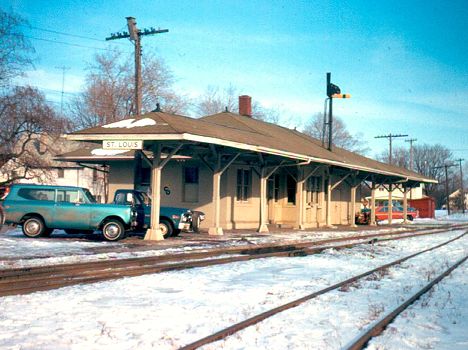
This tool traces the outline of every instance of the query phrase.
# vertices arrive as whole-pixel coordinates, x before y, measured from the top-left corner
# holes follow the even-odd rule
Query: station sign
[[[143,149],[143,141],[141,140],[104,140],[103,143],[103,149],[116,150],[139,150]]]

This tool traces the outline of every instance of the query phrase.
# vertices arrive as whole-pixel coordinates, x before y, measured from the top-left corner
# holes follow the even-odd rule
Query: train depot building
[[[68,140],[88,142],[91,146],[61,155],[57,159],[91,165],[106,165],[108,170],[108,187],[110,200],[118,188],[133,188],[147,191],[153,199],[151,218],[151,227],[146,234],[145,239],[162,239],[159,228],[159,209],[161,205],[188,208],[203,211],[207,216],[202,225],[211,235],[223,235],[223,229],[256,229],[260,232],[268,232],[268,225],[305,229],[338,225],[354,225],[355,213],[361,208],[361,187],[368,186],[371,190],[371,224],[375,224],[375,197],[377,187],[382,186],[389,190],[389,204],[394,190],[403,193],[403,208],[407,208],[407,192],[423,183],[437,182],[406,169],[387,164],[335,147],[330,150],[322,146],[322,142],[300,132],[252,118],[250,96],[240,96],[239,101],[239,114],[224,112],[196,119],[164,112],[159,110],[113,123],[70,133],[65,136]]]

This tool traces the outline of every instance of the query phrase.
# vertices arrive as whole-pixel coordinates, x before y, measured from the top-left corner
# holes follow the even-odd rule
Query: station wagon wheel
[[[172,225],[169,221],[165,219],[161,219],[160,222],[160,228],[162,232],[164,238],[166,238],[171,237],[173,233],[173,229]]]
[[[33,238],[40,237],[46,235],[47,229],[42,219],[36,216],[28,218],[23,222],[22,226],[22,230],[24,235],[28,237]]]
[[[102,228],[102,232],[104,236],[105,239],[109,241],[116,241],[125,237],[125,229],[123,225],[119,220],[115,219],[112,219],[105,222]]]

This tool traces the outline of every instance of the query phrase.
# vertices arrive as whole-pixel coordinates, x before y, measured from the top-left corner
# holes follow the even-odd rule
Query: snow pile
[[[137,120],[133,118],[130,118],[113,123],[109,124],[103,126],[103,128],[126,128],[128,129],[136,127],[142,127],[147,126],[156,125],[156,121],[150,118],[144,118]]]
[[[101,156],[110,156],[122,154],[128,152],[128,150],[112,150],[99,148],[97,149],[93,149],[91,152],[92,155]]]

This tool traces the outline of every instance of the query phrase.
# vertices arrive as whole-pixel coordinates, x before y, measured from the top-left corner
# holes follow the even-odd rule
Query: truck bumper
[[[191,226],[191,224],[189,223],[184,223],[180,222],[178,226],[178,229],[186,231],[190,230]]]

